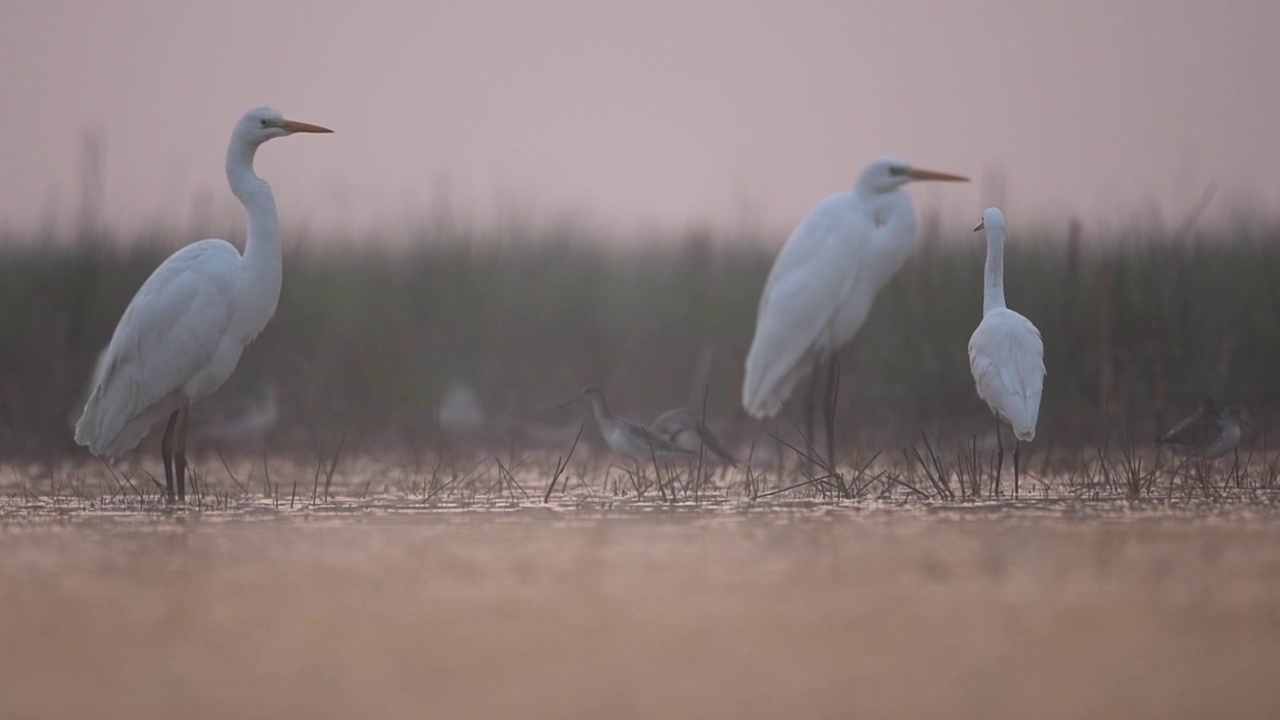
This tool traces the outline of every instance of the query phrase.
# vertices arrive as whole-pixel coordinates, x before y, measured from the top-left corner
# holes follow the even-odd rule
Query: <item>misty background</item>
[[[620,413],[643,421],[674,405],[701,406],[739,444],[791,428],[750,422],[738,406],[742,368],[765,275],[792,226],[823,195],[850,187],[865,162],[884,153],[975,179],[969,186],[910,186],[922,225],[915,251],[843,358],[839,426],[863,448],[891,448],[924,430],[961,439],[989,430],[990,416],[973,391],[964,346],[979,318],[984,242],[970,231],[987,203],[1003,205],[1011,223],[1007,265],[1009,302],[1044,330],[1048,371],[1039,448],[1072,447],[1124,435],[1145,442],[1207,395],[1249,406],[1264,429],[1280,401],[1276,378],[1280,211],[1280,105],[1271,80],[1280,7],[1268,2],[895,3],[543,2],[446,3],[234,2],[194,6],[135,1],[106,6],[18,0],[0,8],[0,62],[12,70],[0,87],[0,451],[13,454],[72,451],[69,429],[95,357],[140,283],[176,247],[212,235],[243,245],[243,212],[226,187],[222,161],[231,124],[249,106],[270,102],[292,118],[333,127],[335,135],[273,143],[258,153],[257,170],[273,184],[285,233],[285,282],[279,312],[222,391],[201,404],[196,417],[277,387],[282,418],[271,447],[285,449],[337,443],[373,450],[443,442],[435,411],[448,388],[465,382],[485,405],[490,442],[523,443],[521,428],[591,382],[603,385]]]

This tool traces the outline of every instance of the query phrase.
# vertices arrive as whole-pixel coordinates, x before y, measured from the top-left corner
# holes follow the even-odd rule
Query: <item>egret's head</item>
[[[858,180],[858,186],[876,193],[883,193],[895,190],[909,182],[923,180],[968,182],[967,178],[958,175],[914,168],[904,160],[898,158],[886,157],[872,162],[861,173]]]
[[[977,232],[984,229],[1003,234],[1005,229],[1005,219],[1002,211],[995,207],[991,207],[986,209],[983,213],[981,222],[972,231]]]
[[[331,133],[330,129],[315,125],[286,119],[277,109],[261,105],[246,112],[237,123],[235,133],[253,145],[257,145],[271,139],[301,132],[306,133]]]

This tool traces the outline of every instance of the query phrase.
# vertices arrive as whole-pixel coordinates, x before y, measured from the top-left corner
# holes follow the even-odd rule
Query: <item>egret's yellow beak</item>
[[[949,181],[968,182],[969,178],[953,174],[921,169],[912,169],[909,174],[913,180],[920,181],[924,180],[941,181]]]
[[[973,229],[973,232],[976,232],[980,230],[983,230],[985,226],[985,221],[983,220],[984,221],[980,221],[978,225]]]
[[[324,127],[302,122],[290,120],[285,120],[280,123],[280,128],[292,133],[332,133],[332,130]]]

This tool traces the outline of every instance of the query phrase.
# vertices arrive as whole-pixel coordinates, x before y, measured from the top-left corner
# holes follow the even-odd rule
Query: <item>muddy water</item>
[[[1130,512],[1079,515],[1028,511],[915,511],[817,508],[758,511],[598,511],[251,513],[187,515],[78,513],[67,518],[11,518],[0,525],[0,717],[334,717],[509,717],[513,718],[754,717],[1278,717],[1280,708],[1280,519],[1270,514]]]

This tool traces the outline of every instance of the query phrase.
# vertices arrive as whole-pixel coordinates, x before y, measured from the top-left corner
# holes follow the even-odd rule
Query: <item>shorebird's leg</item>
[[[173,503],[174,497],[173,446],[173,434],[179,410],[174,410],[169,417],[164,434],[161,440],[161,451],[166,480],[166,502]]]

